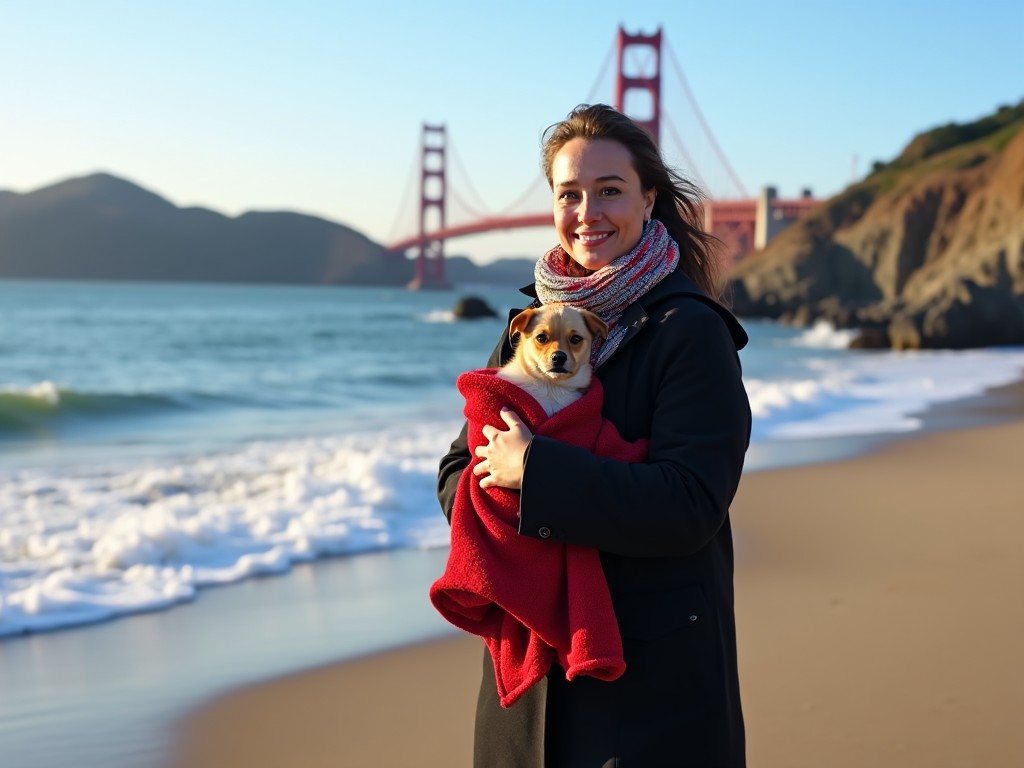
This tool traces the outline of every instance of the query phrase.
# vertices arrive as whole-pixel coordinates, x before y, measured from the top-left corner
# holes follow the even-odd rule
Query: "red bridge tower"
[[[657,145],[660,141],[661,53],[662,31],[660,27],[654,35],[628,34],[620,25],[617,38],[618,68],[616,80],[616,110],[626,115],[646,129]],[[626,52],[634,53],[646,48],[653,51],[653,72],[633,72],[627,76],[625,62]],[[640,95],[639,99],[631,97],[633,93]],[[647,106],[647,109],[637,109],[636,106]],[[647,99],[643,99],[643,94],[647,94]],[[646,102],[637,105],[637,101]],[[631,61],[636,61],[635,56]]]
[[[408,288],[415,290],[448,288],[444,275],[444,240],[430,237],[429,232],[440,232],[446,228],[446,153],[447,137],[445,125],[431,125],[424,123],[422,127],[419,238],[419,252],[416,264],[416,273]],[[433,225],[428,228],[427,220],[429,212],[435,212]]]

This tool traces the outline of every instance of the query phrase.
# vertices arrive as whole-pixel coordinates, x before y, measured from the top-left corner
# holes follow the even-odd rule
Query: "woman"
[[[476,472],[482,483],[520,490],[520,535],[593,547],[599,550],[622,638],[626,672],[612,683],[584,677],[569,683],[558,665],[509,710],[499,707],[490,658],[486,652],[475,730],[475,765],[568,768],[688,766],[711,768],[745,766],[744,734],[738,684],[733,601],[733,553],[728,510],[739,481],[750,430],[750,413],[737,354],[747,338],[735,318],[716,301],[714,240],[702,231],[698,198],[692,186],[667,169],[649,135],[635,123],[606,105],[580,106],[546,132],[542,159],[554,200],[554,221],[560,243],[537,263],[536,304],[565,303],[595,311],[611,326],[608,336],[595,352],[595,374],[604,386],[603,414],[626,440],[649,439],[649,456],[643,464],[599,459],[587,451],[530,433],[515,413],[502,414],[508,430],[486,427]],[[439,500],[449,519],[458,478],[470,461],[464,430],[439,467]],[[512,355],[508,341],[501,342],[487,365],[497,368]]]

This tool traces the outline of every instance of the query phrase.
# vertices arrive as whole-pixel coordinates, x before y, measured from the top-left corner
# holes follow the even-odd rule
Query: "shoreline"
[[[737,550],[736,586],[741,676],[748,733],[748,760],[759,767],[927,764],[939,768],[968,765],[1009,765],[1024,761],[1024,732],[1014,726],[1015,713],[1024,709],[1024,666],[1014,640],[1024,632],[1024,614],[1014,587],[1024,583],[1024,561],[1012,543],[1024,540],[1024,524],[1019,513],[1024,490],[1016,456],[1024,442],[1024,381],[975,397],[934,407],[925,414],[925,428],[909,434],[883,435],[864,455],[753,472],[744,477],[731,511]],[[478,638],[456,635],[253,683],[217,696],[189,712],[176,723],[170,768],[224,765],[338,765],[342,756],[353,764],[469,765],[473,716],[482,650]]]

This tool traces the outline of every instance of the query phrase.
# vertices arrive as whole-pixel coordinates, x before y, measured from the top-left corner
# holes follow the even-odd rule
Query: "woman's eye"
[[[572,200],[576,199],[576,193],[569,191],[565,191],[560,194],[558,198],[560,200]]]
[[[620,190],[616,188],[605,188],[600,192],[604,196],[612,196],[620,194]]]
[[[536,336],[535,339],[537,343],[544,344],[548,343],[549,337],[545,334],[541,333]]]
[[[583,337],[579,335],[573,335],[570,339],[571,344],[576,345],[583,341]]]

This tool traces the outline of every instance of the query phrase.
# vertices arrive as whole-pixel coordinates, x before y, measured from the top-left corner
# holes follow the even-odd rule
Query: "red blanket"
[[[586,448],[603,457],[639,463],[647,456],[647,441],[625,442],[611,423],[601,417],[603,391],[596,377],[583,397],[549,418],[535,399],[519,387],[495,376],[494,368],[461,374],[456,384],[466,399],[465,413],[472,461],[461,477],[451,516],[451,548],[445,573],[430,588],[430,599],[447,621],[484,639],[493,661],[501,706],[510,707],[526,690],[546,674],[556,656],[570,681],[583,673],[606,681],[618,678],[625,669],[618,626],[598,552],[591,548],[526,537],[518,533],[519,491],[501,488],[482,489],[472,469],[479,461],[474,448],[483,443],[482,428],[487,422],[505,431],[507,427],[498,414],[502,406],[510,406],[532,432]],[[566,478],[565,503],[572,504],[572,478]]]

